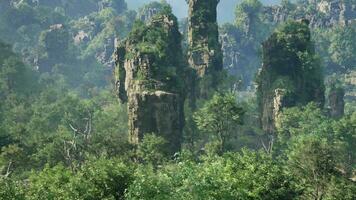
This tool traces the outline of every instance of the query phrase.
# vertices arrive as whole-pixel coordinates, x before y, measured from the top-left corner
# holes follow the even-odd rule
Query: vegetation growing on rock
[[[121,100],[125,101],[127,96],[128,106],[130,139],[132,143],[137,145],[143,139],[145,134],[155,133],[164,138],[167,142],[169,152],[173,154],[180,149],[183,125],[184,121],[183,107],[184,101],[184,87],[183,74],[184,70],[183,59],[183,55],[181,47],[181,35],[178,29],[177,20],[168,5],[164,5],[162,9],[158,14],[154,16],[145,24],[141,22],[136,22],[133,27],[132,31],[117,52],[117,84]]]
[[[216,88],[219,83],[219,75],[223,68],[222,61],[222,56],[221,45],[219,41],[219,36],[217,20],[217,6],[220,0],[209,0],[205,1],[201,0],[189,0],[187,2],[189,6],[188,29],[188,62],[193,71],[195,79],[191,85],[194,85],[191,94],[192,98],[206,97],[210,90]]]
[[[299,22],[289,22],[282,26],[273,33],[268,40],[263,43],[263,54],[262,59],[263,61],[262,68],[258,76],[258,89],[257,93],[263,130],[269,133],[275,133],[274,127],[275,119],[283,108],[301,105],[305,105],[310,102],[315,102],[322,106],[324,105],[324,94],[323,71],[318,57],[316,56],[314,46],[311,40],[311,34],[308,25],[308,21],[303,21]]]
[[[355,0],[343,0],[283,1],[281,5],[267,6],[256,0],[245,0],[238,4],[235,23],[222,25],[220,31],[226,69],[218,79],[219,85],[211,85],[211,77],[197,79],[210,91],[191,106],[184,99],[192,90],[196,74],[188,64],[189,52],[182,51],[180,44],[188,44],[188,38],[179,33],[177,21],[165,1],[152,3],[136,11],[128,9],[124,0],[1,0],[0,8],[0,199],[11,200],[36,199],[174,199],[243,199],[339,199],[356,200],[355,174],[356,160],[356,113],[356,73],[353,53],[355,48],[353,15]],[[200,6],[191,14],[209,27],[200,26],[195,28],[204,38],[195,38],[197,43],[207,47],[221,48],[217,41],[216,1],[197,1]],[[271,105],[284,108],[274,113],[274,134],[267,138],[265,131],[261,130],[258,105],[262,98],[256,98],[254,78],[263,59],[265,64],[258,82],[265,90],[257,92]],[[323,91],[323,76],[325,76],[326,105],[321,106],[323,95],[314,91]],[[312,19],[309,26],[294,20],[302,17]],[[188,29],[187,20],[182,19],[181,31]],[[113,71],[118,81],[115,86],[121,102],[115,94]],[[146,23],[134,23],[143,16]],[[116,67],[112,54],[116,48]],[[260,43],[267,40],[262,51]],[[130,133],[133,127],[140,128]],[[201,30],[212,30],[207,34]]]

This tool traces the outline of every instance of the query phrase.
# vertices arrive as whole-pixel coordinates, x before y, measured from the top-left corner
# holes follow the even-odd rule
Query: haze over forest
[[[278,1],[240,0],[0,0],[0,200],[356,200],[356,0],[284,0]]]

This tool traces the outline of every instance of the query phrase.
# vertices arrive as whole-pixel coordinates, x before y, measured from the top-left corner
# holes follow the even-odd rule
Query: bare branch
[[[76,133],[78,132],[78,129],[77,129],[72,126],[73,125],[69,123],[70,128]]]
[[[260,140],[264,150],[267,152],[265,153],[268,153],[268,149],[264,143],[262,139]]]
[[[11,167],[13,163],[14,162],[10,161],[7,167],[6,174],[5,172],[4,178],[8,178],[11,173]]]

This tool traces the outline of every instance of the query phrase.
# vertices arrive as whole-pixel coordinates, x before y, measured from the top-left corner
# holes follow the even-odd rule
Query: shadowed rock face
[[[345,104],[344,99],[345,93],[344,89],[340,88],[335,88],[331,90],[328,96],[329,105],[330,111],[330,116],[334,118],[341,118],[344,114],[344,110]]]
[[[291,22],[282,27],[273,34],[268,40],[263,43],[263,64],[257,80],[258,86],[257,92],[260,111],[262,128],[267,133],[275,133],[275,120],[280,112],[285,107],[289,107],[301,105],[305,105],[312,101],[317,103],[322,107],[324,103],[324,89],[322,71],[319,62],[315,56],[313,43],[311,41],[310,32],[307,21]]]
[[[188,29],[188,44],[189,48],[188,55],[188,60],[190,67],[194,69],[195,72],[199,78],[203,78],[208,77],[211,83],[205,87],[211,87],[216,85],[217,72],[221,71],[223,67],[222,63],[223,55],[222,57],[221,45],[219,42],[219,37],[217,21],[217,6],[220,0],[187,0],[189,6]],[[201,88],[198,90],[205,90],[205,88]],[[199,87],[203,87],[201,83]]]
[[[181,36],[179,32],[176,18],[171,14],[158,14],[149,21],[148,24],[142,24],[137,28],[135,28],[126,41],[122,42],[116,51],[116,87],[120,100],[128,104],[129,125],[130,141],[134,144],[138,144],[146,133],[154,133],[167,139],[167,150],[172,154],[176,152],[180,149],[181,140],[184,121],[183,106],[184,102],[183,83],[181,79],[183,70],[183,56],[180,44],[181,40]]]

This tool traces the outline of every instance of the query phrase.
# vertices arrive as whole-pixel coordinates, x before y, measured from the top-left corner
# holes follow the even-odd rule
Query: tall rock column
[[[344,113],[345,103],[344,99],[345,93],[344,89],[340,87],[332,87],[328,95],[328,101],[330,112],[330,116],[337,119],[343,117]]]
[[[188,56],[188,61],[190,66],[195,72],[197,76],[197,84],[195,84],[198,88],[196,96],[203,96],[209,88],[215,87],[218,81],[218,74],[223,68],[223,55],[221,49],[221,45],[219,42],[219,37],[217,19],[217,6],[220,0],[187,0],[189,6],[188,29],[188,43],[189,47]]]
[[[181,35],[178,29],[177,20],[171,13],[169,9],[165,9],[154,17],[146,24],[136,24],[126,41],[121,43],[116,52],[116,85],[120,99],[124,102],[127,101],[128,107],[129,128],[130,140],[132,144],[138,144],[143,138],[145,134],[154,133],[166,139],[168,153],[172,154],[176,152],[180,149],[183,125],[184,121],[183,107],[184,101],[183,82],[181,79],[183,71],[183,56],[181,46]]]
[[[312,101],[317,103],[322,107],[324,104],[324,86],[321,65],[315,54],[314,46],[311,40],[311,34],[308,26],[309,22],[305,20],[300,21],[289,22],[277,29],[263,44],[262,58],[263,62],[262,67],[257,79],[257,83],[258,87],[257,91],[261,122],[264,131],[271,134],[275,132],[275,121],[282,109],[286,107],[305,105]]]

